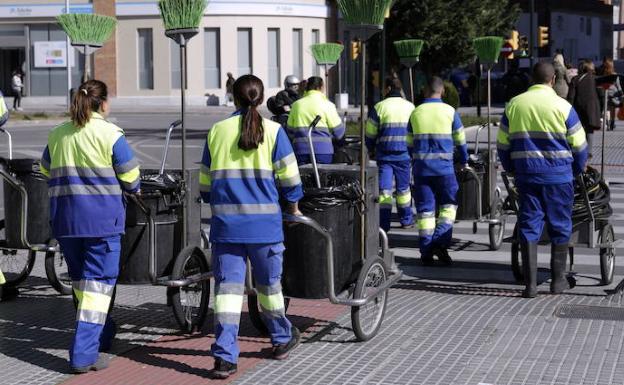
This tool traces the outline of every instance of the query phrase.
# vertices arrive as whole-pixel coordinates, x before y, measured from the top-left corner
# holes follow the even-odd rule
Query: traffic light
[[[542,48],[548,45],[549,43],[549,27],[545,26],[539,26],[538,29],[538,48]]]
[[[516,30],[512,30],[511,33],[510,37],[507,41],[511,46],[514,51],[519,49],[519,32]]]
[[[519,56],[522,57],[526,57],[528,56],[529,46],[529,40],[527,36],[526,35],[522,35],[519,39],[519,49],[521,52]]]
[[[352,41],[351,44],[351,59],[353,60],[357,60],[360,54],[361,45],[360,41]]]

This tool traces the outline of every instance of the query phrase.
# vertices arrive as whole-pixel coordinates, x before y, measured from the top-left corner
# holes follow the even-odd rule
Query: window
[[[181,82],[180,52],[179,45],[173,40],[169,38],[170,44],[171,66],[171,89],[181,89]]]
[[[592,34],[592,26],[593,22],[592,18],[587,18],[586,23],[586,34],[587,36],[591,36]]]
[[[292,51],[294,56],[293,59],[293,74],[300,79],[304,78],[303,77],[303,33],[302,29],[293,29],[293,49]]]
[[[153,48],[152,29],[138,29],[138,51],[139,55],[138,59],[139,85],[139,89],[154,89],[153,70]]]
[[[273,88],[274,87],[280,87],[280,29],[268,29],[268,74],[268,86]]]
[[[317,29],[313,29],[312,32],[312,42],[313,44],[317,44],[320,43],[320,31]],[[320,72],[319,70],[319,66],[315,64],[313,67],[313,72],[314,76],[319,76]]]
[[[583,32],[585,31],[585,19],[584,17],[580,17],[580,31]]]
[[[210,89],[216,89],[221,88],[220,50],[220,30],[217,28],[207,28],[204,32],[204,66],[205,88]]]
[[[247,74],[251,74],[253,70],[252,65],[252,48],[251,44],[252,32],[250,28],[241,28],[237,30],[238,40],[238,76]]]

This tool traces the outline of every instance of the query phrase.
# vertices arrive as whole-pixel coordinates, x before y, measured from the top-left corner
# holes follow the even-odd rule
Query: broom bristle
[[[394,44],[396,50],[400,58],[417,58],[419,57],[425,42],[424,40],[414,39],[409,39],[407,40],[395,41]]]
[[[364,25],[383,25],[387,13],[395,0],[338,0],[338,7],[344,19],[347,24]]]
[[[206,7],[208,2],[207,0],[160,0],[158,4],[162,19],[166,30],[181,29],[191,29],[199,27]]]
[[[73,44],[102,45],[105,41],[109,39],[116,26],[117,20],[112,17],[95,14],[63,14],[56,17],[59,24],[69,37]]]
[[[498,36],[486,36],[482,37],[474,38],[473,44],[479,58],[481,62],[486,63],[497,63],[500,52],[504,42],[503,38]]]
[[[333,43],[322,43],[320,44],[314,44],[310,46],[310,50],[318,65],[332,64],[332,65],[337,63],[345,47],[341,44]]]

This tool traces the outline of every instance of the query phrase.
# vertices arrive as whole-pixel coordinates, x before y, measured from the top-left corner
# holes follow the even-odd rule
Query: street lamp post
[[[71,90],[72,84],[71,79],[71,72],[70,53],[71,47],[70,49],[71,44],[69,36],[70,35],[66,35],[66,61],[67,67],[66,65],[67,71],[67,95],[66,93],[67,101],[67,108],[69,111],[71,104]],[[65,13],[68,14],[70,13],[69,0],[65,0]]]

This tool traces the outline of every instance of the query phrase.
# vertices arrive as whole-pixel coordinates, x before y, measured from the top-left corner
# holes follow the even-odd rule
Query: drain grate
[[[597,320],[620,321],[624,321],[624,308],[617,307],[594,306],[567,304],[564,304],[557,306],[554,312],[554,316],[561,318]]]

